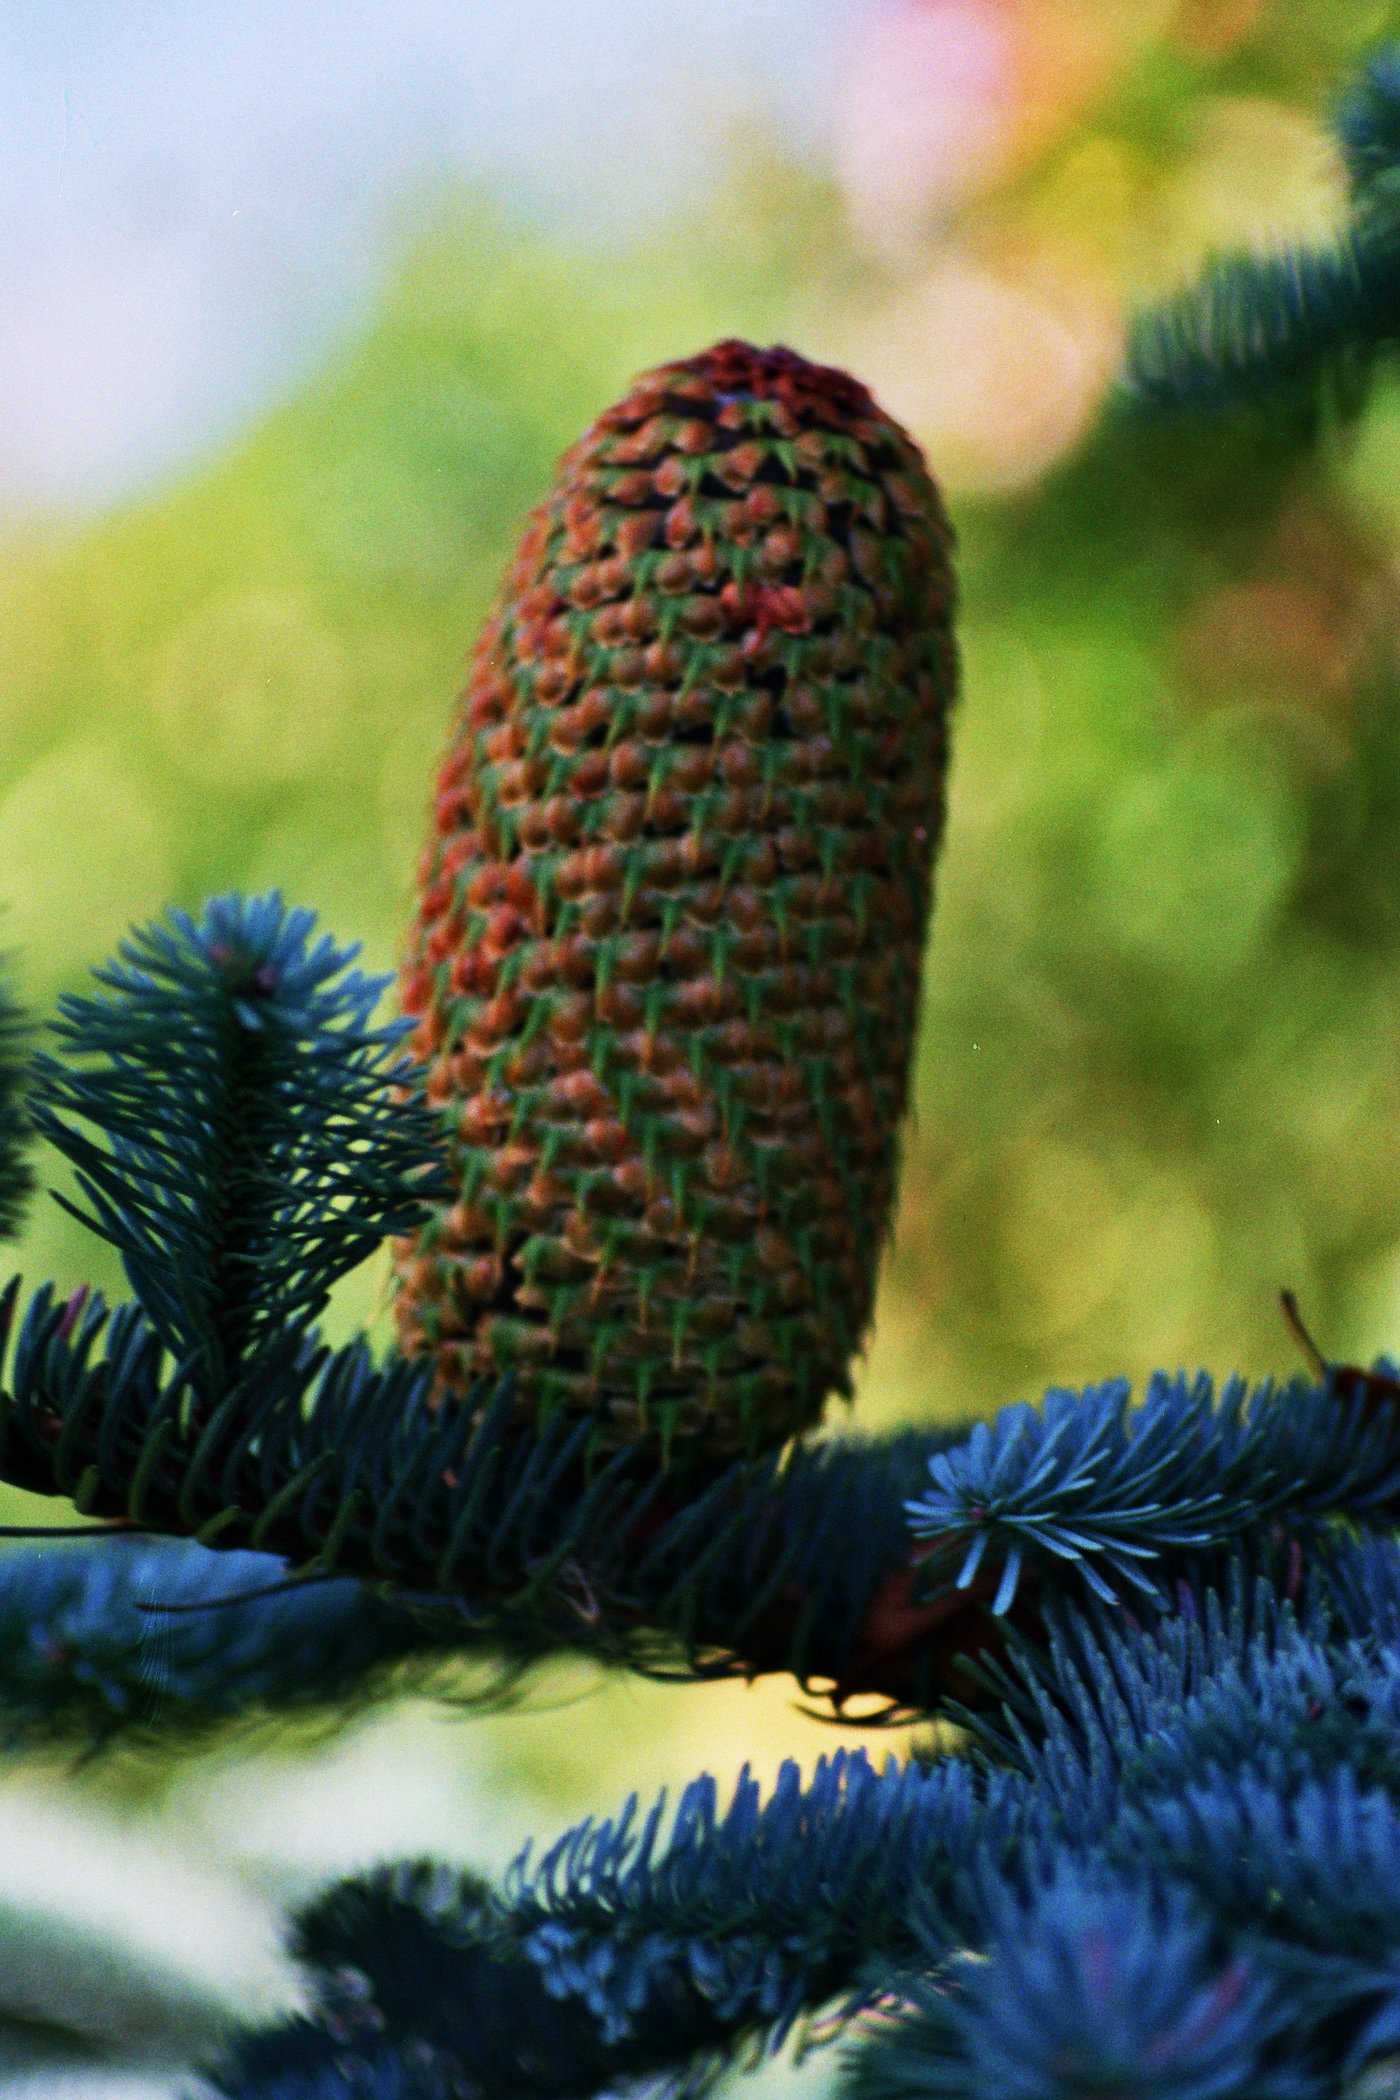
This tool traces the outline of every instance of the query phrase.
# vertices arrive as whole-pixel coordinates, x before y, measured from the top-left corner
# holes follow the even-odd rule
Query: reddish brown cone
[[[856,380],[782,350],[730,342],[647,375],[574,446],[528,528],[477,651],[463,710],[441,776],[404,991],[436,1100],[448,1111],[460,1197],[400,1250],[399,1320],[405,1348],[435,1353],[446,1393],[514,1370],[523,1409],[593,1413],[607,1442],[651,1426],[713,1452],[769,1447],[813,1423],[830,1391],[843,1390],[868,1317],[890,1212],[944,791],[946,722],[955,686],[948,524],[916,447]]]

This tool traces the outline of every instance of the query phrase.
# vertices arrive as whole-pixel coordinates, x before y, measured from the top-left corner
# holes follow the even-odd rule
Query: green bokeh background
[[[954,475],[965,677],[900,1213],[854,1419],[868,1426],[984,1412],[1048,1386],[1176,1367],[1294,1372],[1276,1293],[1291,1284],[1330,1355],[1400,1350],[1400,493],[1400,392],[1382,384],[1355,432],[1304,453],[1268,430],[1090,428],[996,492]],[[0,547],[0,895],[24,993],[40,1014],[137,920],[220,889],[280,887],[387,970],[398,959],[431,783],[473,635],[522,522],[566,443],[644,366],[734,333],[844,360],[928,266],[942,234],[905,259],[872,256],[852,238],[836,181],[755,137],[738,149],[729,188],[659,234],[605,252],[524,226],[484,197],[445,194],[420,211],[373,315],[310,382],[198,472],[81,530],[12,521]],[[1167,9],[1073,122],[976,202],[976,237],[995,248],[1053,236],[1129,299],[1163,288],[1223,236],[1257,228],[1258,194],[1202,154],[1222,105],[1261,109],[1316,156],[1325,208],[1327,99],[1396,13],[1354,0],[1277,0],[1270,6]],[[494,1770],[566,1807],[608,1801],[620,1781],[829,1743],[784,1698],[629,1690],[558,1718],[490,1725]],[[118,1284],[104,1251],[41,1199],[16,1257],[29,1279]],[[384,1322],[385,1272],[372,1264],[337,1300],[336,1323]],[[1108,188],[1119,228],[1104,260]]]

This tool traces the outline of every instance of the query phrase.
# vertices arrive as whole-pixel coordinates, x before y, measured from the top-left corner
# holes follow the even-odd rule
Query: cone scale
[[[434,1354],[445,1398],[512,1371],[524,1413],[587,1412],[607,1444],[648,1430],[712,1455],[771,1448],[813,1423],[829,1393],[848,1390],[890,1219],[944,791],[946,724],[955,686],[949,528],[917,448],[856,381],[785,351],[731,342],[645,375],[565,456],[552,491],[531,517],[475,660],[439,784],[403,987],[434,1098],[447,1116],[457,1197],[399,1250],[398,1318],[404,1348]]]

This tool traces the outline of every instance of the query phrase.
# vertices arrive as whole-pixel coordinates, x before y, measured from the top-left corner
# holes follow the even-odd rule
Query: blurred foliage
[[[1212,425],[1145,434],[1107,421],[1042,472],[992,496],[957,487],[966,674],[902,1209],[862,1400],[870,1420],[986,1409],[1046,1385],[1176,1364],[1293,1369],[1275,1293],[1289,1282],[1335,1354],[1394,1344],[1400,1319],[1400,679],[1396,658],[1399,395],[1378,395],[1356,437],[1308,453]],[[1345,75],[1396,16],[1371,0],[1196,0],[1150,10],[1084,108],[902,262],[860,251],[834,185],[746,141],[730,191],[647,245],[572,249],[465,197],[422,213],[373,316],[337,361],[208,468],[79,532],[15,520],[0,551],[0,891],[26,997],[42,1012],[137,919],[222,889],[280,886],[382,966],[396,959],[433,772],[471,640],[529,505],[547,486],[557,454],[638,369],[725,333],[789,339],[814,356],[851,356],[953,238],[1115,269],[1120,300],[1188,266],[1228,227],[1258,231],[1258,187],[1231,204],[1240,155],[1220,154],[1221,110],[1272,111],[1262,136],[1310,140],[1328,190],[1321,120]],[[20,1252],[28,1274],[114,1283],[99,1249],[44,1203]],[[917,403],[919,342],[904,319],[897,352]],[[371,1314],[383,1278],[366,1279],[341,1311]]]

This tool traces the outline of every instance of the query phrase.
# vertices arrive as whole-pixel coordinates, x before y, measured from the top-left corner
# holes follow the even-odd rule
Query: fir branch
[[[213,1725],[316,1712],[354,1713],[368,1699],[404,1685],[404,1665],[412,1665],[414,1683],[465,1639],[461,1616],[446,1607],[388,1602],[366,1586],[346,1579],[301,1586],[281,1585],[282,1564],[269,1556],[238,1552],[218,1556],[192,1543],[144,1543],[115,1537],[12,1548],[0,1554],[0,1743],[14,1751],[54,1742],[85,1752],[133,1741],[166,1749],[192,1741]]]
[[[0,957],[0,1241],[15,1236],[33,1188],[33,1176],[27,1152],[31,1128],[24,1101],[28,1059],[28,1030],[21,1010],[11,993],[3,963]]]
[[[884,1989],[916,1950],[910,1924],[914,1905],[925,1920],[936,1910],[950,1951],[973,1927],[978,1905],[966,1878],[974,1859],[990,1865],[1020,1843],[1024,1816],[1020,1789],[954,1760],[930,1767],[870,1764],[861,1753],[823,1758],[807,1788],[795,1764],[785,1764],[769,1800],[745,1772],[727,1811],[720,1813],[713,1780],[697,1780],[682,1795],[665,1845],[665,1797],[643,1817],[634,1798],[617,1820],[573,1830],[532,1869],[527,1856],[508,1876],[506,1898],[511,1932],[558,1996],[583,2000],[609,2041],[624,2038],[647,2005],[696,1988],[732,2027],[756,2023],[780,2041],[802,2013],[843,1992],[859,2002],[877,1964]]]
[[[642,1438],[602,1457],[591,1452],[590,1423],[559,1416],[537,1428],[521,1424],[509,1383],[463,1407],[434,1405],[430,1366],[392,1357],[378,1366],[362,1342],[333,1353],[309,1346],[266,1351],[207,1420],[194,1408],[186,1369],[170,1364],[139,1306],[109,1311],[99,1296],[64,1302],[45,1287],[24,1308],[0,1405],[0,1476],[33,1492],[68,1495],[85,1515],[278,1555],[295,1569],[352,1574],[454,1602],[464,1636],[487,1633],[520,1661],[555,1646],[580,1647],[657,1674],[718,1675],[785,1671],[840,1698],[870,1691],[917,1712],[934,1703],[958,1653],[978,1645],[982,1604],[960,1593],[916,1604],[903,1506],[952,1430],[827,1445],[697,1476],[660,1467],[654,1441]],[[19,1305],[14,1285],[0,1304],[0,1342]]]
[[[571,1832],[533,1869],[523,1860],[498,1896],[425,1864],[383,1871],[329,1893],[303,1923],[302,1947],[320,2007],[313,2021],[248,2039],[229,2065],[223,2090],[244,2100],[336,2088],[278,2082],[292,2066],[326,2065],[356,2029],[479,2090],[558,2097],[607,2089],[640,2074],[698,2077],[719,2050],[776,2041],[797,2018],[833,2035],[867,2001],[907,2008],[853,2074],[856,2093],[1062,2100],[1110,2088],[1159,2100],[1332,2094],[1400,2029],[1400,1763],[1395,1754],[1400,1687],[1393,1649],[1342,1633],[1322,1584],[1300,1620],[1265,1583],[1251,1596],[1238,1581],[1183,1594],[1183,1612],[1142,1627],[1062,1609],[1056,1653],[1026,1651],[1022,1672],[1042,1724],[977,1734],[968,1760],[876,1772],[862,1759],[832,1759],[806,1790],[790,1770],[766,1803],[748,1781],[721,1815],[709,1781],[687,1790],[668,1833],[663,1806]]]
[[[507,1386],[455,1410],[430,1405],[427,1367],[317,1347],[307,1325],[333,1267],[393,1221],[431,1157],[421,1103],[396,1123],[383,1094],[389,1032],[366,1029],[373,990],[359,977],[329,987],[347,959],[327,943],[308,952],[306,915],[225,900],[204,921],[138,937],[106,979],[117,997],[67,1006],[67,1039],[100,1063],[73,1076],[45,1062],[45,1124],[73,1151],[98,1227],[123,1245],[139,1300],[110,1317],[99,1299],[62,1304],[40,1291],[20,1324],[11,1393],[0,1397],[5,1477],[32,1490],[70,1494],[83,1512],[455,1596],[520,1651],[587,1637],[643,1667],[790,1669],[801,1679],[935,1704],[962,1652],[985,1642],[981,1616],[1010,1608],[1027,1559],[1042,1580],[1059,1561],[1107,1597],[1116,1584],[1150,1588],[1167,1556],[1224,1546],[1271,1517],[1369,1516],[1393,1505],[1400,1477],[1389,1416],[1362,1381],[1246,1401],[1236,1383],[1213,1410],[1209,1385],[1158,1380],[1129,1428],[1126,1388],[1049,1399],[1044,1416],[1013,1409],[954,1452],[934,1453],[935,1488],[909,1503],[916,1533],[933,1541],[916,1584],[892,1489],[914,1446],[664,1478],[643,1439],[595,1464],[587,1421],[521,1426]],[[204,1106],[155,1141],[145,1139],[175,1040],[194,1046],[181,1101]],[[106,1122],[107,1152],[59,1120],[55,1101]],[[358,1207],[328,1149],[343,1141],[356,1165]],[[227,1130],[244,1131],[241,1166],[230,1157]],[[219,1295],[233,1274],[232,1310]]]
[[[682,1795],[668,1834],[664,1799],[643,1816],[633,1801],[618,1820],[573,1830],[533,1868],[522,1860],[495,1897],[474,1879],[419,1865],[384,1870],[331,1891],[302,1919],[296,1938],[320,2001],[318,2026],[343,2046],[347,2023],[430,2052],[472,2090],[559,2096],[591,2093],[620,2079],[674,2070],[752,2040],[771,2041],[836,1996],[849,2008],[887,1987],[904,1963],[929,1961],[928,1925],[912,1922],[937,1892],[952,1947],[975,1913],[976,1897],[963,1886],[973,1856],[993,1860],[1015,1848],[1019,1817],[1017,1786],[959,1765],[875,1769],[859,1754],[822,1760],[807,1787],[788,1765],[768,1801],[745,1775],[727,1812],[718,1811],[713,1781],[699,1780]],[[243,2099],[303,2090],[282,2080],[292,2065],[314,2063],[313,2028],[295,2023],[247,2043],[224,2070],[222,2089]]]
[[[1263,256],[1236,254],[1214,260],[1195,286],[1135,317],[1130,334],[1119,404],[1137,418],[1285,413],[1306,436],[1332,415],[1350,417],[1360,409],[1376,370],[1393,356],[1400,338],[1400,46],[1380,51],[1339,104],[1332,122],[1351,184],[1351,218],[1332,242]]]
[[[1215,262],[1196,286],[1136,317],[1130,331],[1123,385],[1125,404],[1137,415],[1155,417],[1185,412],[1213,417],[1283,405],[1310,431],[1331,411],[1348,416],[1358,411],[1377,363],[1393,353],[1400,336],[1400,227],[1388,223],[1356,223],[1329,246],[1262,257],[1236,255]]]
[[[1332,1519],[1392,1520],[1400,1497],[1400,1452],[1385,1383],[1341,1379],[1250,1394],[1234,1380],[1217,1401],[1208,1381],[1157,1378],[1136,1415],[1121,1385],[1050,1398],[1044,1414],[1016,1407],[960,1442],[950,1433],[793,1450],[785,1459],[689,1474],[661,1467],[647,1439],[595,1455],[587,1420],[522,1425],[508,1384],[460,1409],[434,1405],[428,1366],[391,1358],[377,1366],[362,1343],[331,1354],[300,1338],[269,1348],[207,1420],[194,1405],[185,1367],[167,1368],[159,1339],[139,1309],[66,1304],[41,1290],[25,1311],[0,1412],[0,1475],[32,1491],[68,1494],[86,1514],[283,1556],[293,1567],[350,1573],[456,1599],[472,1624],[522,1659],[551,1645],[584,1646],[642,1669],[707,1674],[784,1670],[839,1699],[874,1691],[904,1710],[929,1711],[970,1693],[966,1657],[1001,1644],[995,1621],[1009,1612],[1033,1633],[1056,1596],[1132,1594],[1147,1601],[1194,1557],[1261,1540],[1276,1525],[1300,1544]]]
[[[409,1024],[370,1022],[384,983],[349,968],[356,951],[312,939],[314,917],[273,895],[257,899],[215,898],[197,922],[180,912],[129,937],[113,963],[94,973],[106,996],[64,998],[55,1030],[68,1061],[36,1059],[34,1122],[73,1163],[86,1208],[60,1201],[119,1251],[133,1289],[161,1343],[180,1361],[207,1411],[264,1349],[316,1319],[334,1282],[395,1232],[421,1221],[440,1156],[436,1120],[412,1089],[413,1067],[392,1055]]]

